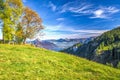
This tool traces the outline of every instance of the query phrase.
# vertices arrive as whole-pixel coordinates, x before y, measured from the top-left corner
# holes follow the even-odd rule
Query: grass
[[[0,47],[0,80],[119,80],[120,78],[120,70],[116,69],[93,62],[87,60],[74,56],[62,53],[46,50],[41,48],[41,49],[29,46],[15,45],[16,46],[1,44]]]

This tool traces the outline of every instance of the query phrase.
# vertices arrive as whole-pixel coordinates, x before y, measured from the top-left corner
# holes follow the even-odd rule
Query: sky
[[[104,32],[112,29],[119,26],[120,24],[120,0],[23,0],[23,4],[28,7],[37,12],[42,19],[43,20],[43,24],[45,28],[42,32],[43,32],[44,36],[38,36],[38,38],[45,39],[51,39],[68,38],[84,38],[88,37],[97,36],[103,33]]]

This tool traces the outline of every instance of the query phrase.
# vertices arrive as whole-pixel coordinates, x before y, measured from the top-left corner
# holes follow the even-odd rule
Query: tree
[[[42,21],[38,14],[29,8],[25,8],[24,11],[22,20],[23,34],[23,39],[25,44],[26,39],[29,38],[30,39],[35,37],[37,33],[39,33],[44,27],[42,25]]]
[[[3,41],[8,41],[9,43],[9,41],[14,39],[15,35],[15,32],[16,26],[19,21],[20,17],[22,14],[22,9],[23,5],[21,0],[4,0],[3,4],[4,2],[3,15],[2,20],[4,23],[2,30],[3,34]]]
[[[15,34],[16,38],[16,42],[19,44],[21,44],[23,42],[24,32],[23,34],[23,29],[21,24],[20,22],[17,26]]]
[[[2,0],[0,0],[0,19],[1,19],[3,15],[4,5],[4,1]]]
[[[0,29],[2,29],[2,26],[1,28],[3,21],[2,20],[4,7],[5,5],[4,6],[4,1],[2,0],[0,0]]]

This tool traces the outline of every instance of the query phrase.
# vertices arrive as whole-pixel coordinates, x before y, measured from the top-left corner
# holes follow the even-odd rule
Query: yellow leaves
[[[23,35],[22,31],[17,31],[16,34],[20,39],[21,37],[22,39]]]
[[[17,6],[17,7],[22,8],[23,6],[22,1],[20,0],[9,0],[9,2]]]
[[[43,30],[42,21],[42,20],[37,13],[32,10],[28,8],[24,8],[23,10],[23,5],[22,0],[5,0],[4,5],[4,12],[3,10],[4,14],[2,20],[4,23],[3,28],[2,32],[3,30],[3,40],[14,40],[15,36],[16,38],[16,42],[18,37],[21,41],[23,41],[23,39],[29,38],[33,38],[37,32],[39,32],[42,28]],[[25,15],[22,17],[22,21],[20,23],[20,20],[23,13]],[[20,27],[18,24],[18,23],[22,24]]]
[[[25,14],[24,18],[25,18],[29,21],[30,21],[34,22],[34,21],[37,22],[41,23],[42,21],[42,20],[37,13],[32,10],[31,9],[27,7],[27,8],[24,9]],[[33,21],[32,21],[32,20],[33,20]]]
[[[22,21],[22,26],[24,26],[24,32],[25,30],[24,35],[28,38],[33,38],[36,34],[37,33],[42,29],[43,29],[42,22],[42,20],[37,13],[30,9],[31,8],[26,7],[24,10],[24,15]]]
[[[4,4],[4,9],[3,13],[4,13],[2,20],[4,22],[3,29],[4,30],[2,30],[4,35],[3,36],[4,40],[13,40],[15,33],[15,25],[17,24],[16,21],[17,23],[19,19],[22,14],[22,9],[23,5],[21,0],[7,0],[4,2],[5,6]]]

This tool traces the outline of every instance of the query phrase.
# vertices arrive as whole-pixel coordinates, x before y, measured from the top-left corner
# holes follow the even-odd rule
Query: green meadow
[[[107,66],[100,64],[81,58],[71,55],[63,53],[57,52],[52,51],[40,48],[36,48],[28,45],[14,45],[0,44],[0,80],[120,80],[120,70]]]

